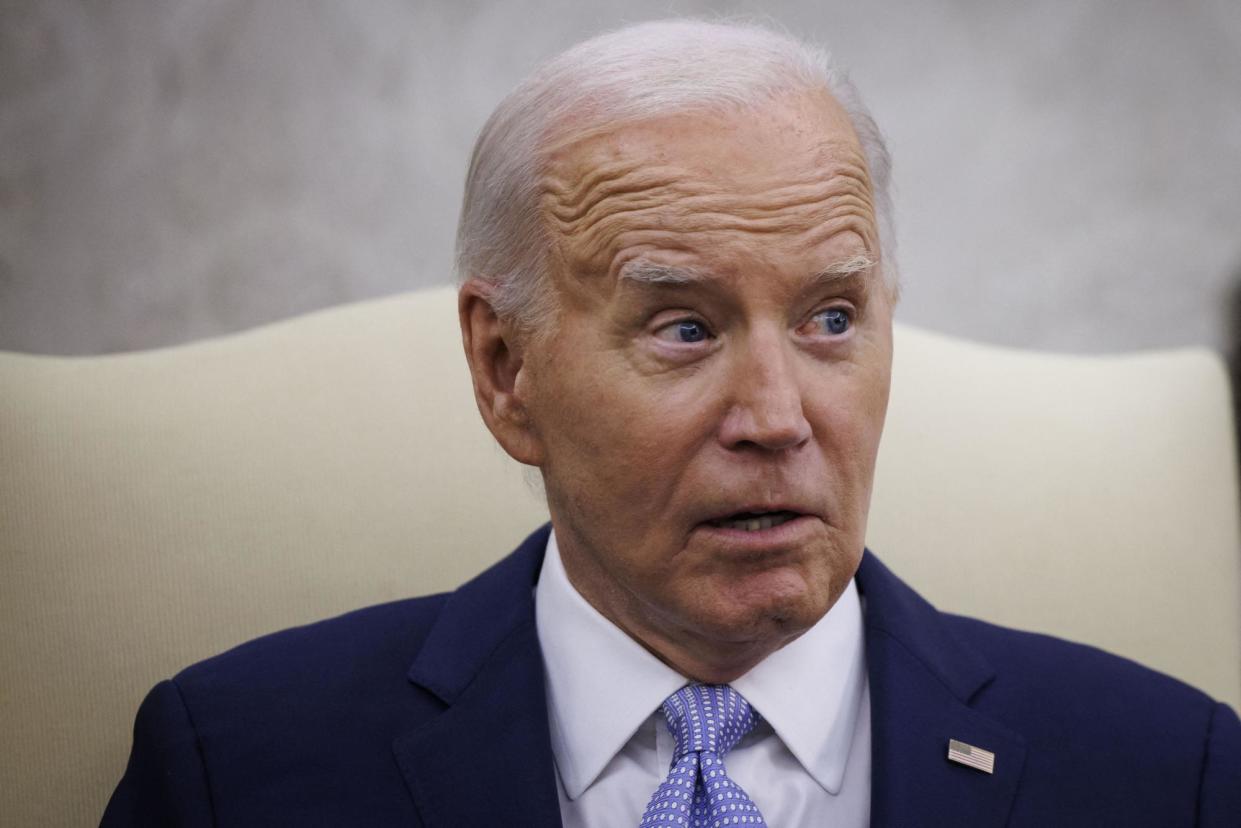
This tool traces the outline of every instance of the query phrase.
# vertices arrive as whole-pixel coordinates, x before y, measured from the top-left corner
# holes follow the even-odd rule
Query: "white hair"
[[[757,24],[676,19],[633,25],[583,41],[540,66],[500,103],[484,126],[475,145],[467,177],[458,231],[456,256],[459,281],[478,277],[492,285],[492,304],[497,314],[528,330],[542,329],[555,308],[546,276],[548,243],[541,217],[539,179],[545,168],[545,148],[560,126],[570,122],[574,137],[614,130],[624,124],[692,109],[752,109],[792,90],[825,90],[841,105],[852,123],[870,171],[880,241],[880,268],[889,290],[896,291],[895,239],[889,188],[890,160],[883,138],[853,85],[824,50]]]

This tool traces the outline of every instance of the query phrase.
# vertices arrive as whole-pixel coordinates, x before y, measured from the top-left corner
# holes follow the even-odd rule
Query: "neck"
[[[656,627],[633,629],[623,624],[623,619],[608,618],[615,624],[646,649],[670,667],[693,681],[708,684],[729,684],[747,673],[773,653],[799,637],[805,631],[801,630],[778,637],[765,637],[760,640],[734,641],[707,640],[697,636],[688,630],[680,630],[672,637]]]
[[[805,630],[798,630],[777,635],[735,639],[706,636],[667,617],[660,608],[642,604],[632,596],[613,589],[607,595],[597,595],[576,578],[570,564],[562,558],[566,575],[571,585],[596,611],[666,665],[692,681],[707,684],[728,684],[747,673],[774,652],[799,637]]]

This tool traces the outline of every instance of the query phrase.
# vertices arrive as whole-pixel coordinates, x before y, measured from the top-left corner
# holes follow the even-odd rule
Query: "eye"
[[[659,338],[671,342],[685,344],[690,344],[704,341],[711,337],[711,333],[703,322],[692,319],[683,319],[665,325],[657,330],[655,335]]]
[[[848,309],[841,307],[833,307],[817,312],[812,318],[813,329],[807,332],[812,334],[823,333],[832,336],[839,336],[848,331],[852,324],[852,318]]]

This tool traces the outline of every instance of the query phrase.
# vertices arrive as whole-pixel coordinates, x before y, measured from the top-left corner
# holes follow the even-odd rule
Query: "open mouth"
[[[754,532],[772,528],[783,524],[802,516],[798,513],[789,511],[776,511],[772,512],[742,512],[722,518],[708,521],[708,525],[718,528],[729,529],[750,532]]]

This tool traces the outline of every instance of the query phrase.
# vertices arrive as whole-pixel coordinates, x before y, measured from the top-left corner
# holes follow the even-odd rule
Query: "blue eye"
[[[698,322],[689,320],[678,322],[676,330],[679,341],[689,343],[703,341],[707,336],[707,332],[705,326]]]
[[[839,335],[845,333],[851,326],[851,319],[847,311],[842,308],[830,308],[815,314],[815,320],[821,320],[822,330],[831,335]]]
[[[684,344],[690,344],[702,342],[710,338],[711,334],[705,323],[692,319],[683,319],[663,326],[654,334],[659,338],[673,343]]]

